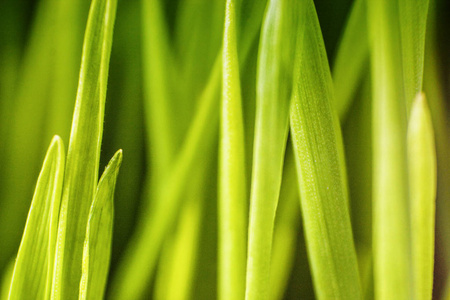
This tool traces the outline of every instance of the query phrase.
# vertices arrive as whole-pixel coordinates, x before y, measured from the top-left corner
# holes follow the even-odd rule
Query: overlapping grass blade
[[[307,243],[308,254],[311,265],[316,294],[319,299],[361,299],[361,294],[356,256],[353,240],[348,207],[348,196],[346,192],[346,175],[343,168],[343,159],[339,125],[333,109],[334,96],[330,73],[320,29],[313,1],[303,1],[303,7],[306,27],[296,68],[291,115],[291,130],[293,139],[298,172],[303,220]]]
[[[246,300],[266,299],[268,295],[271,252],[275,215],[280,189],[284,155],[288,131],[293,65],[297,43],[301,30],[300,22],[301,18],[298,14],[298,1],[269,1],[262,27],[257,76],[257,91],[256,116],[250,211],[246,286]]]
[[[90,209],[86,231],[86,236],[84,246],[82,264],[82,275],[80,283],[80,294],[79,299],[103,299],[109,268],[111,250],[114,208],[113,200],[115,187],[118,174],[122,159],[122,152],[120,149],[113,157],[106,168],[99,182],[95,196]]]
[[[288,146],[284,163],[282,183],[281,185],[280,196],[275,223],[272,255],[270,273],[270,286],[269,299],[283,299],[293,267],[297,250],[296,243],[298,236],[298,231],[300,220],[299,195],[298,190],[298,183],[296,174],[295,163],[292,149]]]
[[[342,36],[332,70],[335,94],[335,105],[338,115],[342,121],[345,118],[362,78],[363,71],[365,71],[364,67],[367,63],[369,56],[369,44],[368,37],[366,0],[356,0],[353,5]]]
[[[381,299],[390,298],[409,299],[411,288],[411,257],[409,233],[409,219],[407,199],[408,195],[408,185],[406,157],[406,129],[407,117],[412,99],[421,88],[423,61],[423,46],[428,0],[417,1],[414,5],[405,1],[378,1],[370,0],[368,7],[368,15],[370,36],[373,89],[373,116],[374,190],[374,236],[374,271],[375,297]]]
[[[436,189],[436,154],[431,116],[426,102],[425,95],[419,93],[414,101],[408,127],[408,137],[407,141],[408,159],[409,187],[411,220],[412,255],[414,292],[413,293],[418,300],[432,299],[434,262],[435,209]]]
[[[9,299],[44,299],[49,298],[50,292],[48,284],[51,282],[56,242],[56,236],[64,173],[65,154],[62,142],[59,137],[55,137],[52,141],[44,161],[37,183],[26,225],[14,268],[9,295]]]
[[[103,126],[104,106],[106,95],[106,89],[114,20],[117,2],[116,0],[94,0],[91,5],[85,36],[77,97],[68,152],[58,236],[55,272],[52,290],[52,299],[75,299],[78,295],[79,284],[81,276],[81,268],[83,247],[89,211],[97,183],[100,148]]]
[[[247,203],[244,138],[244,130],[240,84],[239,65],[237,53],[235,4],[235,0],[227,0],[226,8],[223,47],[222,72],[223,72],[221,113],[219,187],[219,203],[218,207],[219,231],[219,299],[243,299],[245,294],[246,233]]]

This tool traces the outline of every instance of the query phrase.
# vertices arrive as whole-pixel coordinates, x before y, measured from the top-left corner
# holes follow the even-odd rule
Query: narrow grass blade
[[[275,300],[284,298],[291,273],[294,265],[295,257],[298,251],[297,246],[298,232],[300,220],[299,195],[298,190],[298,184],[292,148],[288,146],[283,171],[283,175],[280,193],[280,197],[278,206],[274,229],[274,235],[270,274],[270,288],[269,299]]]
[[[307,0],[303,6],[306,27],[300,56],[297,63],[295,76],[293,102],[291,112],[291,128],[296,158],[303,220],[316,294],[319,299],[361,299],[361,294],[356,256],[348,208],[348,196],[346,190],[346,175],[343,168],[343,160],[340,128],[333,110],[334,97],[331,78],[318,20],[312,0]]]
[[[432,299],[434,260],[435,210],[436,190],[436,153],[434,139],[434,134],[431,117],[424,94],[419,93],[414,101],[408,127],[408,137],[407,141],[408,151],[409,193],[410,197],[412,254],[414,293],[417,300]]]
[[[409,110],[416,96],[422,89],[424,59],[425,37],[429,0],[417,0],[412,2],[408,0],[398,0],[399,11],[398,11],[400,26],[402,53],[402,60],[404,87],[404,92],[408,110],[407,109],[408,114]]]
[[[436,138],[437,162],[437,171],[438,169],[437,184],[436,221],[437,226],[436,231],[436,239],[438,246],[435,251],[441,250],[444,255],[437,255],[438,258],[442,256],[442,261],[437,260],[435,265],[436,271],[443,270],[446,274],[450,268],[450,257],[445,253],[450,253],[450,226],[448,226],[448,220],[450,220],[450,186],[448,183],[450,179],[450,168],[446,167],[450,165],[450,157],[447,150],[450,149],[450,132],[447,123],[448,113],[444,92],[445,85],[441,75],[442,67],[442,62],[439,58],[437,28],[436,20],[437,6],[436,1],[431,1],[430,5],[427,29],[427,36],[424,72],[424,88],[431,114]]]
[[[402,59],[398,5],[398,1],[384,0],[368,0],[368,15],[371,51],[373,120],[373,229],[374,277],[375,299],[410,299],[411,282],[409,224],[409,217],[407,200],[408,186],[406,156],[406,125],[407,104],[405,100],[403,86]]]
[[[100,149],[103,127],[104,108],[112,37],[117,1],[113,0],[94,0],[91,5],[85,36],[80,77],[68,153],[58,234],[55,273],[52,289],[52,299],[75,299],[78,295],[79,284],[81,276],[81,268],[83,247],[89,211],[97,184]]]
[[[275,214],[281,185],[283,161],[288,131],[290,100],[291,96],[293,63],[295,58],[296,43],[301,31],[300,22],[301,18],[298,14],[298,1],[269,1],[262,27],[261,39],[258,62],[256,116],[250,211],[246,287],[246,300],[267,299],[269,288],[269,279],[271,252]]]
[[[9,295],[9,299],[43,299],[48,298],[49,294],[46,290],[47,284],[47,278],[51,277],[52,258],[50,254],[55,251],[55,242],[51,240],[56,238],[55,234],[58,219],[53,217],[59,213],[64,174],[64,161],[65,155],[62,141],[56,136],[52,141],[44,161],[42,169],[39,176],[21,243],[14,268]]]
[[[113,157],[106,168],[99,182],[95,197],[92,203],[89,214],[84,245],[82,267],[82,275],[80,283],[80,294],[79,299],[103,299],[106,285],[109,268],[111,250],[114,206],[113,201],[116,182],[122,160],[122,152],[120,149]]]
[[[365,66],[369,59],[369,42],[368,37],[366,0],[356,0],[353,5],[341,39],[333,67],[332,72],[334,84],[335,98],[335,105],[339,118],[343,121],[349,109],[365,70]]]
[[[221,120],[219,186],[219,203],[218,207],[219,231],[219,299],[243,299],[245,294],[246,233],[247,206],[244,139],[244,133],[238,57],[237,52],[235,6],[235,0],[227,0],[226,7],[223,48],[222,70],[223,74]]]

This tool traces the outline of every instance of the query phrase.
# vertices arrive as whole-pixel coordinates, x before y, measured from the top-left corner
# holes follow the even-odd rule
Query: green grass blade
[[[104,107],[106,95],[106,89],[114,20],[117,2],[116,0],[94,0],[91,5],[85,36],[80,76],[70,141],[69,145],[59,228],[55,272],[52,290],[52,299],[75,299],[78,295],[79,283],[81,276],[81,267],[83,247],[89,211],[97,184],[100,148],[103,126]]]
[[[366,0],[356,0],[353,5],[342,37],[339,46],[332,70],[333,74],[335,97],[335,105],[339,118],[343,121],[349,109],[363,75],[364,68],[367,63],[369,56],[369,44],[368,37]]]
[[[269,299],[283,299],[293,267],[296,255],[298,251],[297,246],[297,242],[300,219],[299,197],[296,171],[292,148],[286,150],[286,156],[284,164],[282,184],[280,192],[280,196],[275,223],[274,232],[273,248],[272,253],[270,275],[270,288]]]
[[[295,56],[296,43],[300,31],[297,1],[269,1],[262,27],[257,76],[257,93],[254,147],[249,228],[246,288],[246,300],[268,298],[270,264],[273,230],[276,209],[281,185],[283,161],[288,131],[290,100],[291,96],[293,63]]]
[[[114,208],[113,200],[115,187],[117,178],[122,160],[122,152],[120,149],[113,157],[106,168],[99,182],[95,196],[90,209],[84,246],[82,266],[82,275],[80,283],[80,294],[79,299],[103,299],[109,268],[111,250]]]
[[[56,236],[55,235],[58,219],[53,217],[58,214],[60,205],[64,174],[64,160],[65,156],[64,149],[61,139],[56,136],[52,141],[44,161],[37,183],[26,225],[14,268],[9,295],[9,299],[44,299],[49,297],[49,291],[46,291],[47,283],[47,278],[51,277],[52,258],[50,254],[55,251],[55,244]]]
[[[408,134],[407,138],[408,152],[409,192],[410,196],[411,218],[412,260],[413,266],[414,294],[418,300],[432,299],[434,259],[435,206],[436,192],[436,152],[435,148],[433,127],[430,113],[426,102],[425,95],[419,93],[414,102],[408,127]]]
[[[401,47],[398,11],[398,1],[384,0],[369,0],[368,5],[368,15],[371,50],[372,81],[373,121],[373,226],[374,281],[375,299],[410,299],[411,282],[409,225],[407,199],[406,130],[406,113],[407,109],[403,87]]]
[[[429,0],[418,0],[412,2],[408,0],[398,0],[401,38],[403,67],[404,92],[408,110],[407,111],[409,114],[409,110],[416,96],[422,89],[424,59],[425,37]]]
[[[239,67],[237,52],[235,6],[235,0],[227,0],[224,32],[222,68],[223,72],[221,120],[219,184],[219,203],[218,207],[219,231],[219,299],[243,299],[245,294],[246,233],[247,206],[244,137],[244,130],[240,84]]]
[[[316,294],[319,299],[358,299],[362,298],[360,288],[357,263],[348,208],[348,196],[346,190],[346,176],[344,171],[340,128],[332,106],[334,99],[332,87],[332,82],[318,20],[313,2],[309,0],[304,4],[306,28],[300,56],[298,62],[296,78],[294,82],[294,98],[291,113],[291,130],[293,138],[300,187],[301,205],[309,258],[311,265]]]

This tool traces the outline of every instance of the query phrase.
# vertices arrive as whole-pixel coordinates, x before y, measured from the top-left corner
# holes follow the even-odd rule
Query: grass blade
[[[431,116],[424,95],[419,93],[413,105],[408,128],[408,157],[409,187],[411,214],[412,252],[414,292],[416,299],[420,300],[431,299],[433,286],[434,252],[435,210],[436,188],[436,154]]]
[[[80,294],[79,299],[103,299],[109,268],[111,250],[114,206],[113,201],[116,182],[122,160],[122,152],[120,149],[113,157],[106,168],[99,182],[95,196],[90,209],[84,246],[82,268],[82,275],[80,283]]]
[[[374,262],[374,283],[376,299],[410,299],[411,278],[410,257],[407,198],[406,131],[406,102],[404,97],[401,58],[400,30],[399,25],[397,1],[385,0],[369,0],[368,5],[368,14],[371,45],[373,120],[373,246]]]
[[[367,36],[368,32],[367,23],[367,7],[366,0],[356,0],[353,5],[342,37],[339,46],[333,67],[333,76],[335,96],[335,105],[339,118],[343,121],[349,109],[354,96],[361,81],[363,72],[369,57],[369,42]]]
[[[246,228],[247,208],[244,137],[244,130],[240,84],[239,67],[237,52],[235,6],[235,0],[227,0],[224,32],[222,68],[223,72],[221,122],[219,185],[219,203],[218,207],[219,229],[219,299],[243,299],[245,294]]]
[[[307,0],[303,6],[306,26],[294,84],[294,98],[291,113],[291,129],[294,145],[300,191],[303,220],[316,294],[319,299],[361,299],[361,294],[356,256],[353,240],[348,205],[348,197],[346,187],[346,177],[344,169],[340,127],[332,106],[334,102],[331,78],[318,20],[314,6],[313,1]]]
[[[296,42],[300,31],[297,1],[269,1],[262,27],[261,40],[258,63],[256,117],[253,162],[248,247],[246,289],[246,300],[268,298],[270,264],[271,252],[275,215],[280,189],[285,148],[288,131],[289,113],[292,83],[292,67],[295,56]]]
[[[113,29],[117,0],[94,0],[91,5],[85,36],[77,97],[68,152],[60,220],[58,232],[58,240],[56,257],[55,276],[52,289],[52,299],[75,299],[78,295],[79,284],[81,276],[81,268],[83,247],[89,211],[97,184],[100,148],[103,126],[104,107]]]
[[[64,172],[64,161],[65,155],[63,145],[61,139],[57,136],[53,139],[46,156],[37,183],[26,225],[14,268],[9,295],[9,299],[44,299],[49,297],[49,290],[47,290],[47,283],[52,276],[53,256],[50,254],[55,252],[56,231],[63,184]]]
[[[289,277],[292,273],[295,257],[298,251],[297,246],[298,231],[300,220],[299,198],[298,191],[297,178],[293,153],[292,149],[287,148],[283,171],[283,178],[280,192],[280,196],[275,223],[274,232],[273,248],[272,253],[270,275],[270,295],[269,299],[283,299],[289,281]]]

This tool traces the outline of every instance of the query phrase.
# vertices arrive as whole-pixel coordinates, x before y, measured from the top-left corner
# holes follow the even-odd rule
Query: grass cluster
[[[15,0],[4,0],[0,17],[0,75],[0,241],[0,299],[219,299],[223,300],[322,299],[450,299],[450,161],[446,153],[450,148],[443,70],[439,44],[439,8],[446,5],[436,0],[129,0],[27,0],[27,10]]]

